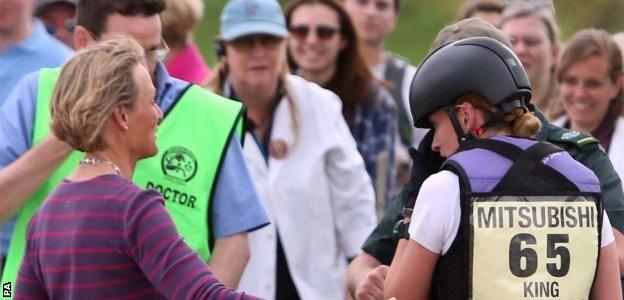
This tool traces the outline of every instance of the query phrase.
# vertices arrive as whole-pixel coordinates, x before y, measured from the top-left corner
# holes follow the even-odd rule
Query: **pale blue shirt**
[[[211,218],[215,237],[219,238],[238,233],[251,231],[265,226],[270,222],[263,206],[260,201],[254,184],[251,178],[242,153],[242,149],[237,136],[231,140],[225,156],[215,189]],[[35,72],[27,75],[21,80],[13,91],[0,111],[0,170],[8,165],[26,152],[31,146],[39,73]],[[182,81],[169,76],[163,65],[159,64],[156,71],[157,77],[157,102],[164,112],[168,110],[188,84]],[[2,231],[3,240],[7,233]]]
[[[33,25],[33,31],[25,40],[8,46],[4,51],[0,51],[0,108],[8,95],[22,77],[27,74],[45,67],[58,67],[72,54],[72,50],[65,45],[48,34],[40,21],[35,19],[32,23]]]

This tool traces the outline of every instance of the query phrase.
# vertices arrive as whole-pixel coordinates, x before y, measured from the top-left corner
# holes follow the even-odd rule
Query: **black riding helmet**
[[[525,109],[531,94],[531,89],[528,77],[519,60],[513,52],[503,44],[493,39],[485,37],[473,37],[460,40],[441,47],[427,56],[418,69],[412,81],[410,92],[410,106],[415,126],[422,128],[432,128],[427,116],[441,108],[452,106],[455,100],[466,93],[474,93],[481,96],[491,103],[502,108],[500,112],[490,120],[486,120],[486,127],[494,124],[499,121],[501,117],[519,107]],[[460,140],[465,140],[464,132],[457,132],[459,124],[453,109],[448,109],[449,115]]]

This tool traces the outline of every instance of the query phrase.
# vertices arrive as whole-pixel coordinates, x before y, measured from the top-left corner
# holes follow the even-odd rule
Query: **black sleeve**
[[[443,160],[437,153],[431,151],[431,145],[433,138],[433,132],[431,129],[423,139],[419,146],[418,150],[411,148],[409,150],[413,163],[409,182],[403,187],[401,193],[392,199],[389,204],[381,221],[367,239],[362,248],[363,251],[373,256],[383,264],[390,265],[394,255],[398,242],[393,236],[393,229],[395,224],[402,218],[402,210],[405,206],[413,208],[420,188],[425,179],[439,170]]]
[[[400,199],[404,192],[400,192],[402,193],[392,199],[387,208],[383,217],[372,233],[369,236],[362,247],[363,251],[371,255],[381,262],[382,264],[389,265],[392,261],[398,242],[394,239],[392,234],[393,228],[397,221],[402,218],[401,213],[402,207],[404,206],[402,198]],[[405,186],[403,190],[407,189]]]

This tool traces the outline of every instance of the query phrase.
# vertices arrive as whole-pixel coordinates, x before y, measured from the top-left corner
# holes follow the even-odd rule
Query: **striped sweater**
[[[165,208],[162,196],[153,190],[143,190],[119,175],[105,175],[79,182],[63,181],[42,205],[32,219],[27,230],[26,254],[19,270],[16,291],[16,299],[98,299],[103,298],[126,299],[150,299],[159,298],[182,299],[242,299],[253,298],[225,288],[194,251],[187,246],[178,233],[173,222]]]

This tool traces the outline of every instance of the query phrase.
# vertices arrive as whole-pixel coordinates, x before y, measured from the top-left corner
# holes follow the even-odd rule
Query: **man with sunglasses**
[[[35,11],[34,16],[40,19],[43,23],[48,33],[65,44],[69,47],[73,48],[73,31],[75,27],[76,0],[39,0]]]
[[[249,258],[247,232],[268,225],[268,219],[251,180],[243,156],[239,138],[244,127],[244,111],[240,103],[222,98],[195,85],[170,77],[161,61],[166,56],[168,49],[161,37],[161,25],[159,15],[165,8],[164,0],[80,0],[77,9],[77,25],[74,32],[74,41],[77,48],[82,49],[93,43],[124,35],[132,36],[145,50],[146,61],[156,87],[156,102],[165,114],[159,127],[157,139],[159,152],[155,157],[141,161],[137,166],[133,181],[142,187],[155,189],[165,196],[166,206],[183,238],[208,264],[221,281],[229,287],[236,287]],[[0,193],[4,196],[0,203],[0,220],[20,209],[1,282],[15,282],[16,274],[23,255],[24,232],[31,214],[72,165],[71,160],[78,155],[69,156],[71,149],[50,134],[45,115],[59,70],[44,69],[39,72],[27,75],[18,85],[0,112]]]
[[[389,91],[396,102],[399,113],[398,137],[395,149],[397,165],[397,187],[405,183],[409,177],[409,164],[410,160],[406,150],[411,146],[417,144],[427,131],[412,127],[411,116],[409,112],[409,87],[416,70],[407,60],[385,49],[385,41],[395,28],[398,13],[402,0],[344,0],[344,6],[354,22],[362,45],[361,49],[366,62],[376,77],[390,83]]]

